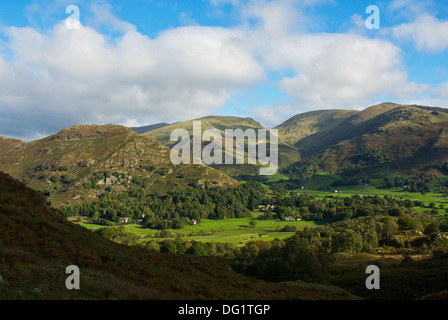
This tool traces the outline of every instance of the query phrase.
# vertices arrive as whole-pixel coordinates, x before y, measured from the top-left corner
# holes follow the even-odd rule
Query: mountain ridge
[[[439,162],[448,160],[448,141],[444,133],[448,128],[448,113],[445,109],[424,106],[383,103],[345,116],[341,119],[335,120],[327,125],[296,140],[294,145],[304,158],[301,165],[318,167],[322,170],[340,172],[348,168],[366,169],[370,166],[382,169],[386,167],[394,172],[401,172],[405,174],[415,174],[420,170],[436,172],[435,168]],[[296,123],[291,121],[282,126],[282,132],[294,131]],[[297,162],[295,166],[301,166]],[[374,155],[368,153],[379,153]]]
[[[288,119],[276,127],[279,133],[279,159],[281,168],[289,168],[294,172],[299,167],[316,168],[323,171],[344,172],[348,170],[363,171],[369,167],[380,172],[383,168],[393,172],[413,175],[421,170],[438,174],[442,173],[437,167],[448,160],[448,110],[442,108],[386,102],[360,110],[333,109],[312,111],[298,114]],[[186,129],[192,134],[192,121],[201,121],[202,132],[207,129],[217,128],[224,137],[224,129],[264,129],[262,125],[254,119],[231,116],[207,116],[202,118],[160,126],[156,125],[152,130],[137,135],[134,129],[121,127],[120,138],[123,143],[123,148],[119,147],[120,142],[114,141],[114,152],[102,155],[105,159],[112,157],[114,161],[102,162],[107,169],[117,170],[117,160],[123,166],[131,167],[136,165],[137,158],[124,159],[129,155],[144,150],[132,142],[132,138],[144,144],[141,139],[148,139],[145,143],[155,145],[157,141],[167,148],[157,147],[164,154],[162,162],[168,165],[168,149],[177,143],[170,141],[171,132],[176,129]],[[33,146],[34,158],[38,158],[47,153],[57,153],[57,150],[36,145],[48,142],[48,137],[27,143],[19,140],[0,137],[0,168],[20,178],[31,170],[55,169],[54,163],[40,163],[41,168],[30,166],[21,169],[13,166],[15,162],[31,161],[24,150]],[[99,126],[93,125],[67,128],[52,136],[52,141],[79,143],[86,141],[101,140],[102,134],[107,134],[107,130],[114,131],[114,125]],[[218,172],[235,178],[257,174],[258,166],[246,164],[242,165],[212,165]],[[94,165],[88,159],[84,159],[81,153],[82,166]],[[96,153],[106,152],[103,145],[97,144]],[[86,132],[76,132],[84,128],[92,128]],[[162,160],[152,157],[152,161],[157,163]]]
[[[184,129],[188,131],[192,137],[193,131],[193,121],[200,121],[201,125],[201,134],[208,129],[217,129],[220,133],[222,137],[222,141],[213,141],[221,146],[222,150],[226,150],[226,144],[224,140],[225,134],[225,130],[230,129],[240,129],[244,131],[251,129],[256,131],[265,129],[261,124],[252,118],[248,117],[245,118],[232,116],[207,116],[201,118],[177,123],[161,128],[146,132],[143,136],[151,136],[170,148],[179,142],[170,141],[170,136],[173,131],[177,129]],[[300,153],[279,137],[278,153],[279,159],[279,166],[284,167],[295,162],[301,158]],[[259,165],[251,165],[247,163],[243,165],[212,165],[210,166],[233,176],[238,176],[241,174],[257,174]],[[270,139],[268,137],[267,148],[269,151],[269,143]],[[207,143],[203,142],[202,144],[204,147]],[[235,153],[235,147],[231,151]],[[244,147],[247,149],[247,145]]]

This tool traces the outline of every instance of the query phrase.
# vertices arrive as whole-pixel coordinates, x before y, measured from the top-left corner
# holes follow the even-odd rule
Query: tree
[[[416,224],[414,220],[411,216],[407,215],[403,215],[398,219],[397,223],[402,230],[411,230],[416,229]]]
[[[182,229],[185,225],[185,221],[183,219],[179,218],[176,218],[172,220],[172,223],[171,228],[174,229]]]
[[[363,247],[363,242],[362,237],[359,232],[355,231],[351,229],[347,229],[337,233],[333,237],[333,252],[341,252],[356,253],[361,251]]]
[[[258,223],[254,220],[251,220],[249,223],[250,227],[255,228],[257,224]]]
[[[388,238],[389,237],[398,232],[398,225],[395,219],[390,217],[386,217],[381,220],[381,231],[380,235],[382,239]]]
[[[440,234],[439,225],[433,222],[429,224],[425,227],[424,233],[425,235],[431,238],[436,236],[436,235]]]
[[[176,254],[177,252],[177,246],[174,240],[168,239],[169,240],[165,240],[160,243],[160,252],[163,253],[167,253]]]

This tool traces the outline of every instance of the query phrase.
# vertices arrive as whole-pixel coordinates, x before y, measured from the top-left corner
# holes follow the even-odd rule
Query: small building
[[[191,220],[190,223],[190,225],[197,225],[198,224],[197,220]]]
[[[287,221],[301,221],[301,218],[297,218],[290,216],[287,217],[286,216],[284,220]]]
[[[119,221],[121,224],[125,224],[129,223],[129,218],[127,217],[123,217],[125,218],[120,218]]]
[[[271,210],[271,211],[275,209],[275,205],[271,205],[270,204],[266,205],[259,205],[258,208],[262,211],[264,211]]]

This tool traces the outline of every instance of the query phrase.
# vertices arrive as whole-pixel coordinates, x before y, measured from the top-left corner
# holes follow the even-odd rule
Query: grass
[[[337,181],[341,179],[342,178],[338,175],[333,174],[324,172],[320,172],[315,175],[314,175],[310,178],[304,183],[305,188],[310,189],[316,190],[323,189],[333,189],[330,187],[332,183]]]
[[[292,222],[269,220],[257,220],[257,225],[253,228],[249,226],[249,222],[254,218],[245,218],[241,219],[216,220],[204,219],[199,225],[193,226],[187,226],[180,230],[169,230],[174,235],[178,234],[186,241],[196,240],[195,241],[213,242],[232,243],[236,245],[242,245],[249,241],[257,239],[267,241],[271,241],[275,239],[283,239],[292,236],[295,232],[278,232],[276,228],[288,225],[296,226],[297,230],[301,230],[306,227],[315,227],[316,223],[308,221],[292,221]],[[368,185],[364,187],[360,185],[342,186],[336,188],[337,192],[323,191],[315,189],[325,189],[334,181],[340,178],[333,174],[322,172],[309,179],[304,189],[297,189],[292,191],[299,193],[306,193],[320,197],[330,196],[331,197],[349,197],[353,195],[370,196],[392,196],[399,199],[408,199],[414,201],[422,201],[425,206],[414,207],[414,212],[419,213],[427,212],[433,210],[428,205],[433,202],[442,220],[448,219],[447,211],[438,208],[441,203],[448,209],[448,198],[445,193],[429,192],[424,195],[420,193],[406,192],[401,188],[388,188],[390,189],[379,188],[374,185]],[[160,238],[154,238],[155,230],[144,228],[140,225],[133,224],[125,226],[125,231],[139,235],[141,242],[153,240],[163,240]],[[90,223],[89,219],[85,218],[70,218],[71,221],[76,222],[89,229],[94,230],[105,226]],[[278,173],[270,179],[279,180],[284,177]],[[254,213],[255,218],[261,213]]]
[[[252,218],[242,218],[240,219],[215,220],[207,219],[202,220],[200,224],[187,226],[180,230],[168,230],[174,234],[180,234],[184,240],[190,241],[193,240],[197,241],[231,243],[239,245],[252,240],[259,239],[266,241],[270,241],[276,239],[283,239],[292,236],[295,232],[278,232],[276,228],[288,225],[295,226],[299,231],[307,227],[315,227],[316,223],[309,221],[286,221],[264,220],[256,220],[257,225],[253,228],[248,225]],[[136,234],[140,237],[140,241],[161,240],[161,238],[153,238],[157,230],[147,229],[140,225],[132,224],[125,226],[125,231]],[[89,219],[85,218],[70,218],[70,220],[79,224],[89,229],[94,230],[105,226],[103,226],[89,223]],[[200,235],[201,231],[208,235]]]
[[[341,186],[333,188],[329,185],[339,176],[327,173],[319,173],[319,175],[312,176],[305,185],[304,189],[296,189],[291,191],[301,193],[305,193],[322,197],[328,196],[333,197],[351,197],[352,195],[369,196],[392,196],[397,199],[408,199],[412,201],[420,201],[424,203],[424,206],[418,206],[414,207],[414,210],[419,213],[433,210],[428,206],[434,202],[436,210],[439,212],[439,217],[444,220],[448,218],[445,208],[448,208],[448,193],[433,191],[423,194],[416,192],[408,192],[399,187],[389,188],[381,188],[377,185],[378,181],[373,181],[373,184],[364,186],[358,185]],[[440,204],[444,206],[444,209],[439,209]],[[336,191],[329,191],[333,189]]]
[[[266,176],[267,180],[268,183],[277,182],[281,180],[288,180],[290,179],[286,176],[279,173],[275,173],[277,174],[271,175]]]

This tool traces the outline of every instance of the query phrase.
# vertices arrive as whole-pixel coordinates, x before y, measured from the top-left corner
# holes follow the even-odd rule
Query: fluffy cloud
[[[319,108],[356,108],[380,102],[381,97],[395,97],[409,101],[426,93],[432,98],[445,99],[446,85],[435,88],[410,82],[402,62],[401,49],[390,41],[370,38],[368,34],[343,33],[311,33],[306,31],[306,8],[328,0],[248,0],[211,0],[213,5],[232,4],[240,14],[240,24],[233,27],[215,27],[189,26],[164,30],[155,39],[139,33],[136,27],[114,16],[108,6],[92,5],[95,18],[88,26],[82,26],[77,30],[68,30],[63,22],[44,32],[28,27],[22,28],[12,27],[6,28],[7,41],[0,44],[0,133],[21,138],[39,137],[71,125],[87,123],[115,123],[135,125],[186,120],[218,112],[240,88],[250,88],[260,82],[276,85],[290,97],[289,101],[269,106],[264,105],[245,111],[267,126],[275,126],[294,114]],[[395,38],[412,40],[423,50],[441,50],[447,47],[447,23],[425,14],[413,22],[392,28]],[[407,0],[394,0],[391,5],[391,10],[398,10],[407,4],[413,8],[418,2]],[[120,36],[103,35],[98,30],[111,30]],[[266,74],[276,74],[270,79]]]
[[[62,22],[45,34],[28,27],[24,28],[11,27],[7,29],[9,51],[15,56],[9,61],[0,58],[0,112],[7,116],[0,118],[0,127],[8,129],[4,134],[22,137],[35,134],[42,127],[54,131],[66,126],[81,123],[134,122],[136,118],[143,123],[189,119],[193,117],[211,113],[223,105],[228,98],[240,88],[254,83],[264,78],[264,70],[254,58],[240,31],[222,28],[186,27],[168,30],[153,39],[139,33],[132,28],[126,28],[127,32],[112,43],[92,28],[81,26],[80,30],[70,30]]]
[[[351,34],[322,34],[311,36],[305,36],[296,42],[296,47],[290,51],[296,51],[295,60],[297,75],[290,78],[284,78],[280,84],[281,88],[291,96],[296,96],[300,101],[320,107],[349,107],[363,102],[366,103],[379,94],[384,94],[405,84],[407,80],[407,75],[402,66],[399,48],[386,41],[374,40]]]
[[[273,37],[268,34],[254,30],[250,38],[260,54],[262,62],[266,69],[280,71],[289,70],[278,83],[279,88],[294,99],[288,104],[299,106],[297,113],[312,108],[351,108],[378,102],[378,98],[382,96],[395,96],[403,97],[406,93],[411,96],[410,85],[407,73],[403,65],[401,49],[389,41],[369,38],[365,36],[350,33],[346,34],[338,33],[287,33]]]
[[[426,14],[424,14],[416,18],[414,22],[402,24],[393,28],[392,29],[393,36],[397,39],[411,41],[418,50],[434,52],[446,50],[448,47],[448,20],[442,21],[433,16]]]
[[[397,15],[409,18],[415,18],[424,13],[432,14],[436,11],[437,3],[433,0],[393,0],[388,3],[387,9],[393,13]]]
[[[286,120],[297,114],[299,110],[300,112],[311,111],[311,110],[304,107],[292,104],[287,104],[282,104],[263,106],[252,108],[247,111],[250,116],[260,122],[263,127],[270,129],[275,127],[281,124]]]
[[[309,22],[305,15],[307,7],[328,2],[315,0],[308,1],[280,0],[252,0],[239,4],[243,19],[259,18],[262,23],[247,31],[249,44],[256,49],[263,65],[267,70],[278,71],[288,70],[287,74],[294,74],[289,76],[283,76],[278,83],[279,88],[294,99],[288,103],[287,111],[296,106],[298,112],[319,108],[353,108],[378,102],[379,97],[387,97],[408,98],[427,89],[423,86],[408,82],[408,75],[402,62],[402,52],[398,46],[387,40],[375,39],[365,32],[361,34],[351,33],[308,33],[305,26]],[[271,118],[267,110],[267,105],[258,109],[268,123]],[[397,1],[393,5],[392,10],[397,10],[405,5],[411,6],[410,2]],[[285,111],[285,103],[271,107],[275,110]]]

